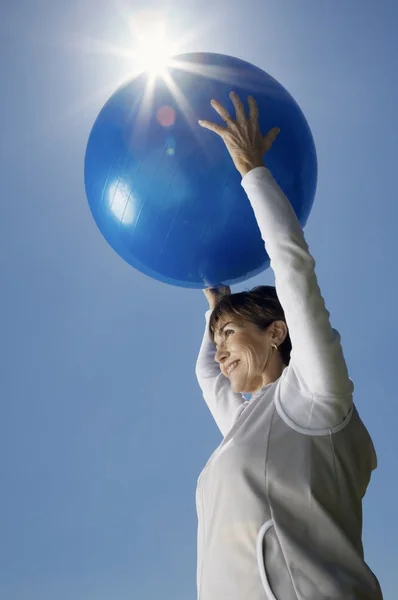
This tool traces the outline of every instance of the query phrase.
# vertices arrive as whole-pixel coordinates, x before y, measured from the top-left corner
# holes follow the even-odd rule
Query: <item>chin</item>
[[[239,384],[231,383],[231,388],[234,393],[244,393]]]
[[[249,391],[245,389],[245,387],[242,383],[242,382],[237,381],[235,382],[231,382],[231,387],[233,392],[236,393],[240,393],[244,394],[245,393],[249,393]]]

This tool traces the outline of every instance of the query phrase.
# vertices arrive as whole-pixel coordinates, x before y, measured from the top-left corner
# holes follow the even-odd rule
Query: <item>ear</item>
[[[286,324],[283,320],[279,320],[272,323],[270,327],[270,331],[271,337],[273,342],[279,346],[284,342],[288,334],[288,329]]]

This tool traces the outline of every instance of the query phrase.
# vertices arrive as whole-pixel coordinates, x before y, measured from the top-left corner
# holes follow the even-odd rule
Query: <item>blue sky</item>
[[[144,3],[97,0],[4,0],[0,25],[1,110],[0,163],[2,190],[0,208],[1,417],[0,422],[0,597],[5,600],[116,600],[195,599],[196,537],[195,489],[198,475],[221,438],[202,399],[193,372],[203,328],[206,303],[201,292],[164,285],[133,270],[110,249],[95,227],[85,197],[82,169],[86,142],[95,117],[119,80],[127,76],[131,65],[110,48],[135,44],[127,25],[144,7]],[[182,51],[211,51],[239,56],[270,72],[291,92],[302,108],[313,131],[319,159],[319,181],[315,204],[305,231],[334,326],[340,330],[351,375],[356,385],[356,404],[374,440],[379,461],[364,503],[364,541],[367,560],[381,581],[386,600],[396,598],[398,461],[396,372],[398,217],[396,181],[398,151],[398,88],[396,75],[398,8],[395,1],[247,0],[241,4],[218,0],[174,0],[168,4],[145,4],[162,12],[177,38],[184,36]],[[274,281],[270,271],[236,287],[235,291]]]

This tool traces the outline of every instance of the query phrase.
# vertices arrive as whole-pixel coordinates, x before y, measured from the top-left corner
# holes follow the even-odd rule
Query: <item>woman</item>
[[[212,105],[225,122],[225,128],[202,120],[199,124],[221,136],[242,178],[242,185],[251,204],[275,274],[276,288],[260,287],[248,292],[231,295],[229,288],[205,291],[211,310],[206,313],[206,329],[196,367],[196,373],[205,399],[223,435],[223,441],[211,457],[199,478],[197,492],[198,528],[198,599],[206,600],[380,600],[382,596],[377,580],[364,561],[362,545],[362,500],[376,462],[373,444],[353,404],[353,385],[348,375],[338,333],[330,325],[329,316],[318,286],[312,258],[293,209],[263,162],[263,157],[276,138],[279,129],[273,129],[263,138],[259,130],[257,105],[253,97],[248,99],[250,111],[248,119],[239,96],[230,93],[237,114],[235,121],[221,104],[212,100]],[[253,394],[249,403],[242,395],[248,392]]]

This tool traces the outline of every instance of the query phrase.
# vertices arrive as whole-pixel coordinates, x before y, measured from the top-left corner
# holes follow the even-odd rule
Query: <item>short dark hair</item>
[[[209,323],[209,329],[210,337],[213,344],[218,322],[228,316],[235,315],[254,324],[261,330],[266,330],[274,321],[283,321],[286,323],[285,315],[276,293],[276,288],[272,286],[258,286],[250,290],[222,296],[218,301],[212,312]],[[278,347],[284,364],[288,365],[290,361],[290,355],[292,347],[290,337],[288,332],[285,341]]]

